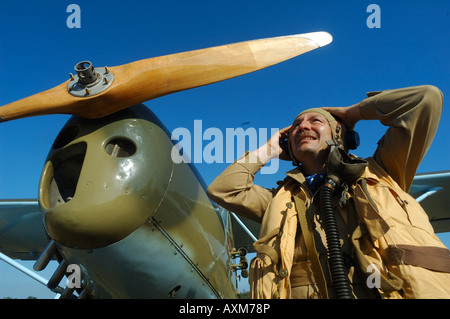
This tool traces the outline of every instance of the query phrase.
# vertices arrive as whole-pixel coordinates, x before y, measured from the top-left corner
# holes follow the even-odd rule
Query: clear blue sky
[[[438,85],[446,97],[450,92],[449,74],[450,2],[446,0],[420,1],[415,0],[379,1],[348,0],[344,1],[244,1],[240,0],[216,1],[145,1],[141,0],[125,1],[98,0],[42,1],[20,0],[1,3],[0,11],[0,105],[49,89],[65,81],[76,63],[83,60],[90,60],[96,66],[114,66],[145,58],[248,40],[316,31],[327,31],[335,38],[332,44],[275,66],[231,80],[163,97],[146,103],[165,124],[169,131],[182,127],[193,129],[194,120],[202,120],[203,129],[217,127],[225,132],[226,128],[281,128],[287,126],[302,109],[315,106],[343,106],[353,104],[363,99],[368,91],[379,90],[424,84]],[[36,198],[40,174],[48,151],[57,134],[69,117],[65,114],[24,119],[0,124],[0,139],[1,151],[0,198]],[[449,134],[450,111],[446,99],[441,123],[434,142],[418,172],[449,170]],[[372,155],[378,140],[386,129],[376,122],[361,122],[357,126],[363,144],[356,153],[363,157]],[[196,164],[207,185],[229,164],[203,164]],[[74,3],[81,7],[81,28],[68,29],[66,22],[68,5]],[[7,271],[0,261],[0,298],[6,295],[15,296],[15,290],[5,283],[4,275],[22,277],[16,270]],[[381,10],[381,28],[368,28],[366,21],[371,13],[366,12],[368,4],[377,3]],[[282,165],[278,174],[258,176],[256,181],[265,186],[272,186],[292,166]],[[23,298],[32,293],[16,293]],[[448,247],[450,238],[444,237]]]

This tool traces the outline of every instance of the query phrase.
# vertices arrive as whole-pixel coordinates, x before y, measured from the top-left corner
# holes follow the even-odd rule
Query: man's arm
[[[399,185],[405,191],[409,190],[416,171],[432,142],[436,133],[443,106],[443,96],[440,90],[433,86],[425,85],[421,86],[384,91],[377,94],[371,94],[361,102],[347,108],[325,108],[330,112],[335,114],[339,113],[346,123],[345,116],[346,112],[352,116],[347,116],[350,129],[361,119],[370,120],[378,120],[389,128],[378,144],[378,147],[373,157]]]
[[[245,156],[232,164],[228,167],[211,183],[207,189],[207,194],[210,199],[225,208],[241,216],[255,221],[261,223],[265,210],[267,206],[272,198],[272,192],[264,188],[253,183],[256,173],[266,164],[262,162],[252,153],[247,152]]]
[[[242,216],[261,223],[265,211],[269,203],[273,196],[273,192],[267,189],[253,183],[256,174],[267,162],[276,157],[289,159],[288,155],[284,153],[279,144],[280,137],[287,133],[290,128],[290,126],[277,132],[263,145],[252,152],[248,152],[222,172],[209,186],[207,190],[207,196],[221,206]]]

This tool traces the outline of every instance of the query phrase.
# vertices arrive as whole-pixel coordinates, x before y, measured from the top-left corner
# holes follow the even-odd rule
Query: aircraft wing
[[[0,251],[11,258],[15,259],[30,260],[36,260],[47,245],[49,239],[46,234],[42,221],[37,200],[0,200]]]
[[[417,174],[414,178],[412,185],[409,192],[422,206],[429,216],[431,223],[436,233],[443,232],[450,232],[450,171],[445,171],[443,172],[437,172],[421,174]]]

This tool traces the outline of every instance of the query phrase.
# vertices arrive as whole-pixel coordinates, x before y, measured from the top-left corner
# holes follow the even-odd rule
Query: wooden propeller
[[[137,61],[115,67],[105,68],[103,76],[87,62],[80,63],[80,74],[77,70],[78,82],[75,77],[53,88],[0,107],[0,122],[38,115],[55,114],[72,114],[87,118],[100,118],[136,104],[141,103],[168,94],[217,82],[258,70],[278,63],[328,44],[332,41],[331,34],[324,32],[309,33],[249,41],[156,57]],[[86,73],[81,72],[83,68],[92,70],[98,78],[96,83],[85,85],[83,81]],[[78,97],[72,94],[78,92]]]

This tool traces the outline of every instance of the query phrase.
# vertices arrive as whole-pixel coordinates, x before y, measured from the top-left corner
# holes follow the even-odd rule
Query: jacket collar
[[[306,181],[305,177],[302,172],[300,168],[301,167],[297,167],[293,169],[287,172],[286,171],[286,175],[294,179],[300,183],[301,184],[305,183]]]
[[[287,176],[290,177],[296,181],[300,184],[300,188],[307,194],[309,194],[309,197],[312,197],[313,194],[311,192],[309,188],[308,182],[306,181],[305,177],[302,172],[299,166],[287,172],[286,173]]]

